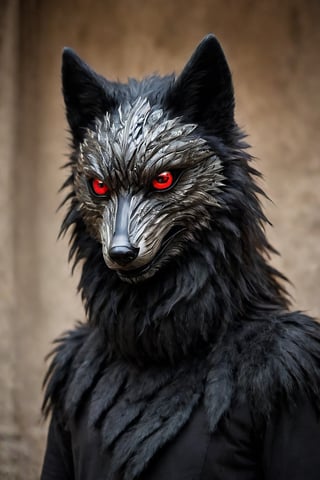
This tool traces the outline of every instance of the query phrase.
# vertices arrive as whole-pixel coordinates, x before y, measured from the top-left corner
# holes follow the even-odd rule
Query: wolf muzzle
[[[109,251],[109,255],[112,260],[121,266],[125,266],[132,262],[138,255],[140,249],[135,247],[130,243],[128,231],[130,212],[130,207],[131,195],[127,194],[127,195],[118,197],[118,205],[116,217],[115,228]]]

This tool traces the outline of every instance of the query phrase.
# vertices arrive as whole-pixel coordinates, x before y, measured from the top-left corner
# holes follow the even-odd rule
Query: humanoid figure
[[[64,50],[62,75],[67,117],[74,142],[69,165],[70,174],[66,182],[68,211],[61,232],[71,231],[70,257],[83,266],[79,286],[88,318],[59,340],[47,375],[44,412],[52,415],[41,480],[304,480],[320,479],[319,367],[320,351],[320,327],[314,320],[298,312],[289,312],[282,276],[267,261],[272,248],[266,239],[263,227],[266,220],[257,197],[263,194],[254,181],[257,176],[244,137],[234,120],[234,97],[231,75],[222,50],[216,38],[210,34],[200,44],[179,76],[152,77],[123,84],[108,81],[90,68],[70,49]]]

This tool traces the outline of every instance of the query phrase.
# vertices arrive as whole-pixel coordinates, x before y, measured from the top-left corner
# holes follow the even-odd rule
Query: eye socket
[[[94,194],[98,196],[106,196],[106,195],[109,191],[109,187],[101,180],[97,178],[95,178],[90,181],[90,183],[91,187]]]
[[[174,181],[174,177],[172,173],[170,171],[166,171],[158,174],[152,181],[152,185],[155,190],[165,190],[171,187]]]

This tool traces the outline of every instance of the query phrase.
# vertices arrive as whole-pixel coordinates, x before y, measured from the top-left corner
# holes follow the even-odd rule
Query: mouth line
[[[122,277],[131,278],[140,276],[147,272],[157,261],[167,247],[176,236],[186,229],[183,227],[176,226],[171,229],[168,232],[164,237],[160,247],[158,251],[151,261],[145,265],[136,269],[128,270],[116,270]]]

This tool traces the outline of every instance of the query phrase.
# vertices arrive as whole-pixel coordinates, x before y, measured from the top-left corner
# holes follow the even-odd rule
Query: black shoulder
[[[92,328],[86,324],[78,324],[74,330],[69,331],[55,341],[56,346],[50,355],[52,359],[44,380],[45,392],[42,411],[46,417],[54,407],[63,414],[67,408],[76,410],[86,390],[90,387],[95,375],[95,369],[100,368],[102,362],[104,358],[103,352],[101,346],[101,336],[97,330]]]
[[[281,402],[290,409],[294,405],[297,398],[306,395],[315,405],[318,410],[320,409],[320,325],[311,318],[298,312],[291,313],[287,312],[271,319],[268,321],[254,322],[246,327],[236,341],[236,348],[239,353],[238,363],[235,367],[237,389],[240,395],[246,399],[254,412],[258,412],[264,416],[269,416],[275,405]]]
[[[239,322],[237,326],[231,328],[218,348],[213,350],[210,360],[210,366],[205,389],[205,403],[211,432],[215,427],[218,421],[229,409],[234,402],[239,402],[248,406],[254,418],[258,420],[269,418],[273,411],[281,404],[287,409],[294,408],[299,398],[308,398],[320,413],[320,324],[309,317],[298,312],[291,313],[287,312],[272,316],[268,315],[265,319]]]

